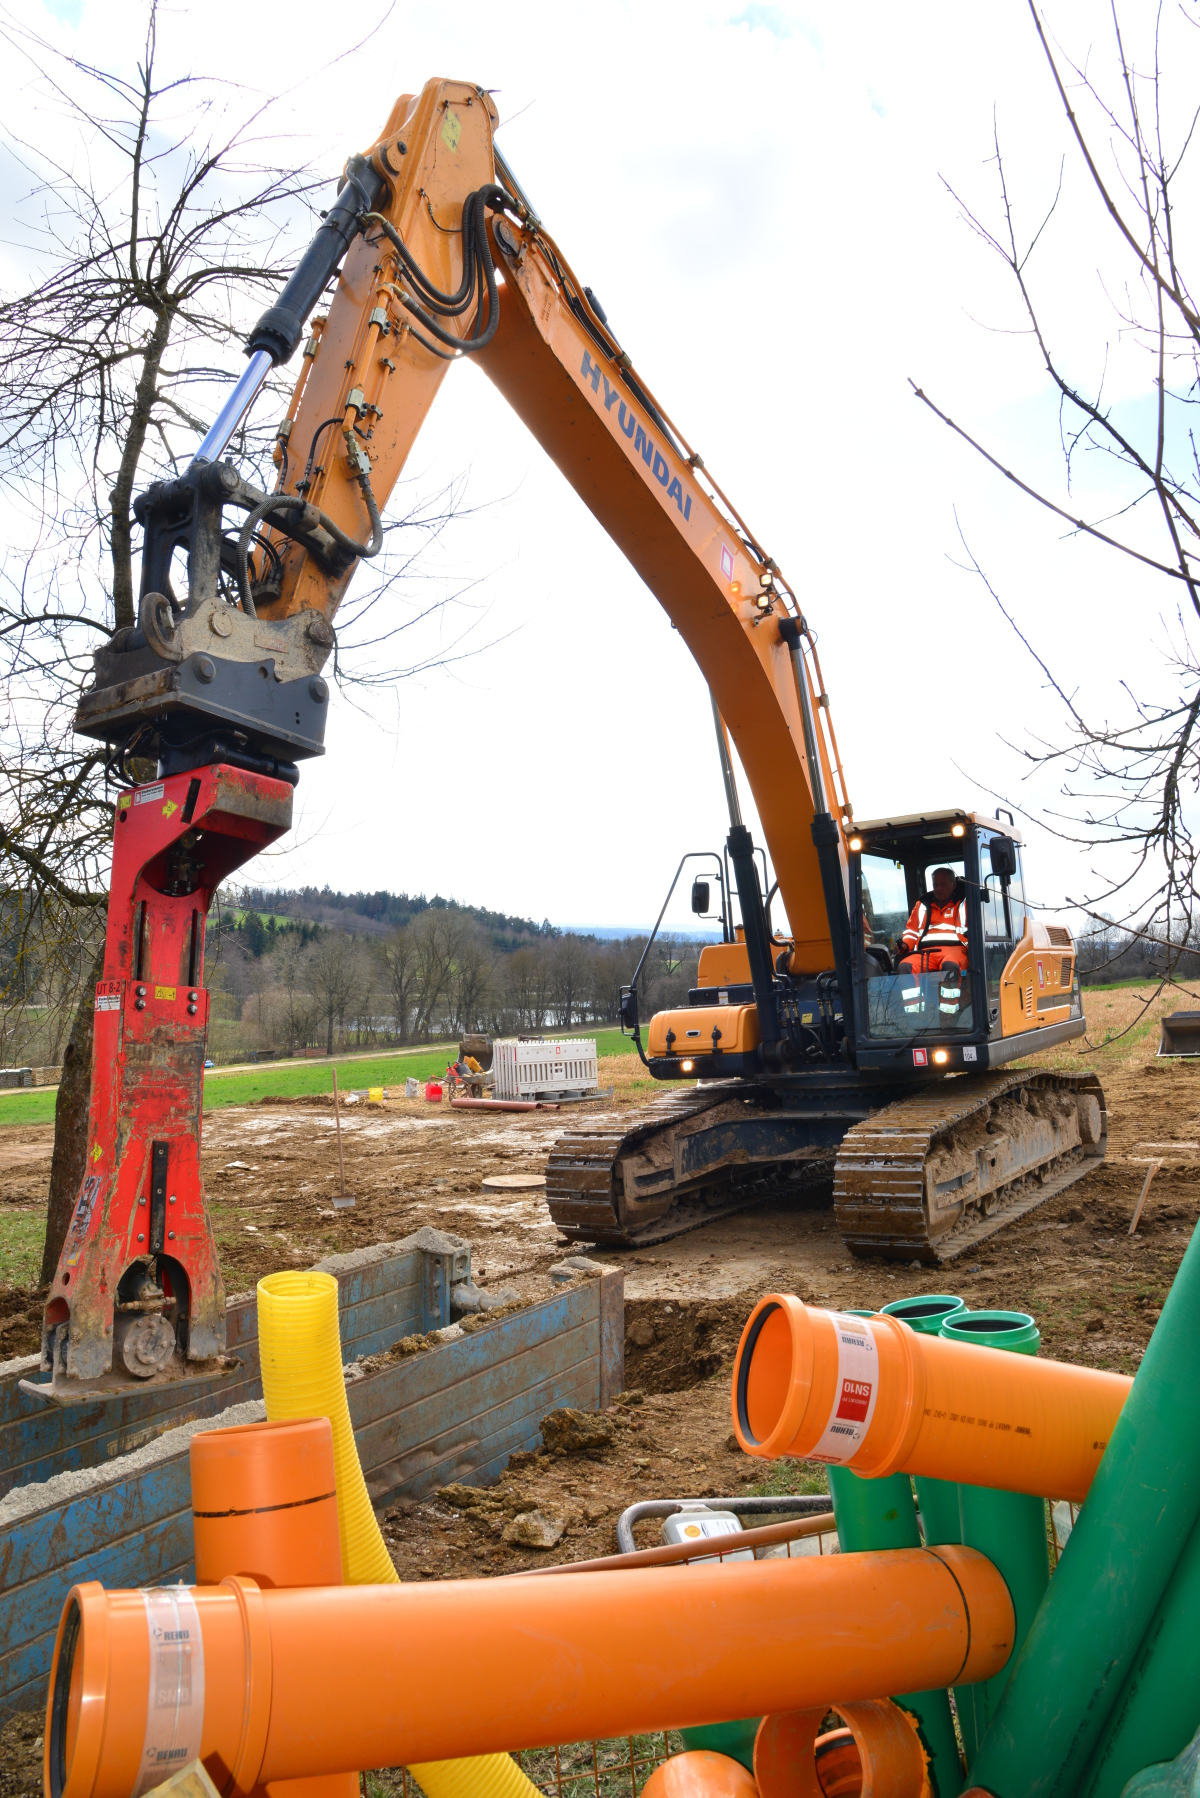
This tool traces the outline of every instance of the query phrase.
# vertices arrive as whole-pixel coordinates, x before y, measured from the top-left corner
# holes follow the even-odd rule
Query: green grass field
[[[363,1091],[372,1086],[396,1086],[410,1076],[423,1080],[444,1071],[453,1051],[444,1047],[438,1049],[384,1053],[374,1057],[351,1056],[275,1062],[243,1071],[208,1070],[205,1077],[204,1111],[254,1103],[270,1097],[287,1098],[332,1092],[332,1068],[336,1066],[340,1092]],[[0,1093],[0,1127],[53,1122],[56,1094],[52,1088]],[[594,1032],[599,1056],[632,1053],[632,1043],[615,1029]]]

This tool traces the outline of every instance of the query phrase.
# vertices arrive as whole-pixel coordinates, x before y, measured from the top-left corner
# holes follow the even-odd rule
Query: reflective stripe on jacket
[[[914,906],[902,939],[906,949],[914,949],[919,941],[929,948],[955,944],[965,948],[967,943],[966,899],[950,902],[941,907],[932,899],[928,905],[922,899]]]

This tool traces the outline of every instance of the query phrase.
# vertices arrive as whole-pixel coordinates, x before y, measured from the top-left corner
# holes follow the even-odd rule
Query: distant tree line
[[[620,987],[630,981],[647,943],[645,934],[612,941],[533,924],[482,908],[421,901],[398,927],[380,930],[378,919],[400,909],[395,895],[376,910],[373,929],[352,929],[287,915],[282,902],[298,907],[297,895],[249,889],[238,894],[238,910],[227,909],[217,960],[210,945],[209,985],[214,991],[213,1046],[223,1056],[269,1047],[285,1051],[428,1041],[480,1030],[495,1035],[564,1031],[614,1022]],[[684,1003],[696,979],[700,944],[666,935],[656,940],[641,976],[638,993],[644,1017],[668,1005]],[[364,895],[351,896],[356,903],[334,907],[324,891],[308,902],[362,926]],[[265,915],[252,905],[253,899],[272,906]]]

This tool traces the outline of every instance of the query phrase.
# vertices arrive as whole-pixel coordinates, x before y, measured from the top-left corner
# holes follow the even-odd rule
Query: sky
[[[594,288],[626,349],[794,586],[816,631],[852,802],[859,818],[954,805],[1021,810],[1030,897],[1052,908],[1094,892],[1102,863],[1046,821],[1061,805],[1055,776],[1030,774],[1023,749],[1066,736],[1061,706],[967,561],[964,543],[1053,672],[1100,716],[1120,711],[1122,686],[1165,691],[1166,584],[1076,537],[1017,493],[913,397],[910,379],[1026,478],[1064,493],[1056,403],[1000,262],[963,218],[963,204],[1000,221],[993,132],[998,134],[1021,239],[1033,237],[1062,180],[1060,203],[1029,264],[1055,348],[1136,422],[1152,399],[1145,364],[1113,319],[1104,219],[1066,139],[1061,110],[1024,4],[831,7],[648,0],[569,8],[526,4],[356,9],[347,29],[306,0],[278,9],[179,2],[160,11],[160,51],[180,67],[223,72],[276,103],[275,118],[333,182],[346,155],[372,142],[397,95],[442,74],[495,90],[503,152],[580,277]],[[440,540],[425,586],[466,595],[412,638],[412,660],[449,659],[384,694],[334,697],[322,762],[304,764],[293,838],[244,870],[255,884],[422,891],[562,924],[644,925],[653,920],[682,852],[719,845],[727,825],[706,686],[665,614],[485,377],[465,363],[449,371],[392,508],[457,486],[465,509]],[[139,54],[144,11],[109,0],[46,0],[42,29],[59,45],[111,65]],[[1110,56],[1104,10],[1071,3],[1049,7],[1050,25],[1076,58]],[[1122,500],[1111,469],[1093,459],[1069,503],[1094,516]],[[666,923],[691,921],[678,901]]]

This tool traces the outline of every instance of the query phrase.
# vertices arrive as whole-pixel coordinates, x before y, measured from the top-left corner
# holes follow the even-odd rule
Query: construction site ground
[[[403,1580],[496,1575],[614,1552],[620,1510],[640,1498],[822,1490],[825,1477],[815,1465],[750,1461],[735,1448],[729,1416],[729,1373],[741,1326],[758,1296],[776,1288],[831,1307],[879,1306],[908,1294],[953,1290],[971,1306],[1026,1310],[1039,1322],[1044,1355],[1133,1374],[1200,1212],[1200,1062],[1155,1060],[1161,1013],[1196,1006],[1192,992],[1125,987],[1087,992],[1088,1041],[1050,1054],[1050,1064],[1097,1071],[1110,1108],[1108,1158],[1095,1172],[945,1269],[852,1260],[840,1244],[829,1196],[802,1208],[765,1204],[650,1249],[602,1256],[625,1271],[626,1396],[607,1417],[606,1442],[516,1457],[497,1486],[487,1490],[456,1487],[424,1502],[394,1504],[380,1521]],[[354,1105],[343,1118],[347,1189],[357,1197],[353,1210],[332,1209],[339,1183],[331,1101],[311,1098],[222,1109],[205,1121],[203,1167],[229,1291],[248,1290],[262,1274],[436,1225],[472,1242],[474,1276],[482,1285],[544,1290],[546,1270],[565,1253],[539,1191],[484,1191],[488,1175],[538,1173],[570,1110],[504,1114],[456,1111],[419,1100]],[[53,1126],[0,1129],[0,1288],[0,1361],[36,1350],[41,1307],[36,1284]],[[0,1735],[0,1798],[40,1789],[40,1718],[13,1718]],[[644,1103],[656,1089],[634,1056],[602,1059],[600,1074],[616,1111]],[[1136,1236],[1127,1233],[1148,1166],[1160,1160]],[[554,1546],[527,1547],[529,1513],[539,1513]],[[644,1546],[658,1539],[656,1524],[638,1531]]]

